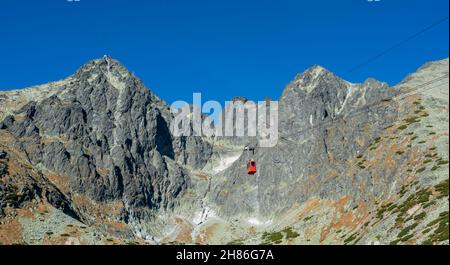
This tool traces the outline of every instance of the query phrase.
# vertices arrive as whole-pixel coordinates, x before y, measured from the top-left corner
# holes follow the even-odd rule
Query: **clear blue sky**
[[[319,64],[340,75],[357,65],[428,26],[438,19],[448,16],[448,0],[382,0],[378,3],[365,0],[313,0],[306,1],[260,0],[160,0],[156,1],[130,0],[83,0],[71,3],[66,0],[0,0],[0,89],[15,89],[61,79],[71,74],[83,64],[92,59],[108,54],[119,60],[145,82],[152,90],[169,103],[178,100],[192,101],[192,92],[202,92],[204,100],[215,99],[223,102],[236,95],[245,96],[256,101],[267,96],[277,99],[287,83],[294,78],[295,74],[315,64]],[[363,82],[368,76],[394,84],[425,62],[448,57],[449,35],[448,20],[416,38],[391,51],[376,61],[342,77],[353,82]]]

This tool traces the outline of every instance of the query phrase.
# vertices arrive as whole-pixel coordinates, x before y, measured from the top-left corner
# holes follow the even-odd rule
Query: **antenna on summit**
[[[103,57],[103,58],[107,63],[107,69],[109,73],[110,71],[110,56],[109,56],[105,54]]]

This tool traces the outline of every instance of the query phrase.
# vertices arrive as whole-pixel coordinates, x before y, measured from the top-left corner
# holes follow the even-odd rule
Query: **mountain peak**
[[[115,76],[130,76],[132,75],[125,66],[118,61],[119,60],[114,59],[108,55],[104,55],[102,58],[96,59],[90,61],[84,65],[76,72],[75,76],[80,76],[85,73],[98,74],[102,73],[110,75],[111,74]]]
[[[92,62],[95,64],[100,65],[106,65],[112,67],[119,67],[124,68],[126,67],[122,64],[121,64],[119,60],[115,59],[112,57],[108,55],[104,55],[103,57],[96,59],[95,58]]]
[[[118,90],[123,90],[126,86],[126,82],[131,79],[135,79],[134,75],[122,64],[117,60],[105,54],[102,58],[96,59],[90,61],[84,65],[72,76],[76,79],[85,80],[91,82],[99,78],[103,78],[105,79]]]
[[[298,88],[308,93],[315,89],[322,79],[331,80],[336,80],[340,79],[330,71],[319,65],[314,65],[303,72],[298,74],[297,74],[293,82],[287,88],[289,91],[293,84],[293,86]]]
[[[329,71],[320,65],[315,64],[315,65],[312,66],[305,71],[310,71],[323,72],[325,71],[329,72]]]
[[[313,65],[313,66],[307,69],[303,72],[297,75],[295,79],[296,81],[302,79],[315,80],[320,77],[332,74],[330,71],[319,65]]]

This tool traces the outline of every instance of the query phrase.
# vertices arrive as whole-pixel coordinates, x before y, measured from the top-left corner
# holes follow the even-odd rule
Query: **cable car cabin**
[[[247,162],[247,173],[250,175],[254,175],[257,171],[256,164],[255,160],[252,159]]]

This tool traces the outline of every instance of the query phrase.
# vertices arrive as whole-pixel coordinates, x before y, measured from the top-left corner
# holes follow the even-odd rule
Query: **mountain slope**
[[[363,84],[355,85],[344,81],[320,67],[314,67],[297,76],[295,81],[288,85],[280,100],[280,142],[276,147],[269,149],[259,148],[255,156],[259,164],[259,174],[255,177],[248,177],[243,170],[245,156],[230,167],[216,183],[215,192],[211,194],[211,201],[217,204],[221,214],[232,216],[240,215],[243,220],[259,220],[259,224],[265,224],[264,230],[272,230],[277,238],[279,230],[290,228],[299,233],[295,240],[291,239],[287,242],[302,243],[411,243],[436,242],[432,227],[427,225],[441,214],[443,218],[439,229],[447,231],[443,241],[448,242],[448,59],[425,65],[395,88],[370,79]],[[238,175],[237,182],[229,178]],[[261,242],[259,237],[249,242]]]
[[[274,148],[256,148],[257,176],[248,176],[245,171],[246,156],[241,148],[255,139],[186,137],[172,137],[169,126],[173,118],[167,105],[115,60],[105,57],[89,62],[65,80],[16,91],[0,92],[0,243],[53,244],[141,244],[148,243],[225,244],[381,244],[448,243],[448,59],[427,64],[393,88],[371,78],[362,84],[351,84],[318,65],[298,75],[285,89],[279,101],[279,142]]]
[[[0,125],[2,137],[1,145],[14,161],[16,152],[23,156],[23,160],[46,179],[44,186],[34,181],[30,185],[37,185],[36,189],[42,189],[52,185],[70,201],[77,214],[78,219],[88,224],[111,219],[118,222],[131,223],[151,218],[155,215],[154,210],[172,208],[178,203],[177,199],[184,194],[190,183],[188,174],[176,161],[195,168],[206,162],[210,146],[200,138],[183,138],[173,139],[170,134],[169,126],[171,117],[168,106],[116,61],[105,57],[87,64],[66,80],[47,86],[41,86],[22,91],[2,92],[2,112],[5,116]],[[111,208],[111,211],[97,213],[97,207]]]

